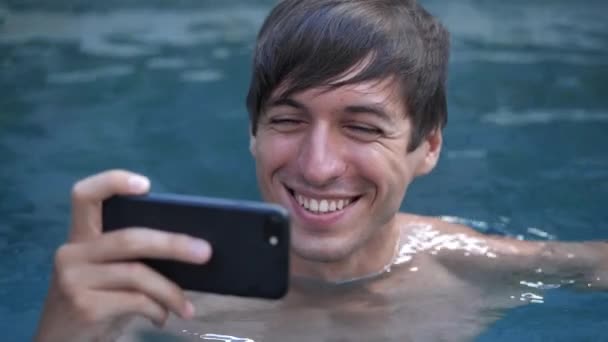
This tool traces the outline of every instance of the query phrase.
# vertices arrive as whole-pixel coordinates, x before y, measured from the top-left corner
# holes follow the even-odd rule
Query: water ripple
[[[190,82],[211,82],[220,80],[224,78],[223,72],[216,70],[208,69],[210,70],[191,70],[185,71],[182,75],[182,80]]]
[[[134,71],[134,67],[127,65],[115,65],[111,66],[101,67],[92,69],[72,71],[66,72],[52,73],[47,76],[47,81],[52,84],[60,84],[83,83],[92,82],[102,78],[111,78],[124,76],[132,74]]]
[[[157,57],[149,59],[146,64],[148,68],[153,69],[180,69],[185,67],[188,65],[186,61],[180,58],[174,58]]]
[[[607,40],[608,21],[605,20],[605,13],[602,9],[608,10],[606,3],[595,6],[574,6],[569,2],[552,1],[550,5],[543,2],[526,2],[525,7],[518,2],[489,2],[483,3],[473,0],[463,0],[459,1],[431,1],[429,7],[442,18],[454,36],[458,47],[462,42],[473,41],[483,45],[500,45],[508,47],[528,47],[532,46],[561,49],[566,46],[573,50],[585,50],[608,51]]]
[[[495,124],[501,126],[522,126],[534,124],[546,124],[556,122],[608,122],[608,112],[593,112],[580,109],[570,110],[557,109],[553,110],[529,110],[517,113],[501,107],[498,111],[484,115],[481,119],[484,122]]]
[[[223,40],[230,42],[248,42],[252,40],[266,13],[264,9],[252,7],[239,7],[235,8],[181,11],[173,10],[134,9],[92,13],[77,14],[66,12],[28,11],[12,11],[1,7],[2,24],[0,34],[0,43],[11,44],[22,44],[30,41],[77,42],[82,52],[89,55],[126,58],[158,54],[160,46],[188,47],[202,44],[206,45],[216,43]],[[227,55],[226,51],[220,51],[215,54],[222,59]]]

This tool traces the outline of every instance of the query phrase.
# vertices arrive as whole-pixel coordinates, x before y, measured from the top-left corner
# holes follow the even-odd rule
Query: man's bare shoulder
[[[421,230],[423,236],[431,240],[419,245],[425,246],[425,252],[432,250],[433,261],[459,277],[478,280],[482,276],[488,279],[493,277],[502,281],[509,277],[517,276],[523,279],[543,281],[567,276],[569,280],[577,279],[577,286],[583,284],[582,288],[604,289],[608,287],[608,244],[603,241],[572,241],[522,240],[505,236],[485,234],[463,225],[447,222],[438,218],[407,214],[399,215],[400,223],[405,227],[414,228],[404,228],[405,236],[416,236],[416,229]]]
[[[422,227],[433,231],[437,235],[458,237],[474,239],[483,241],[490,249],[505,255],[512,254],[536,254],[550,242],[546,241],[537,241],[521,240],[507,236],[488,234],[483,233],[465,225],[446,221],[438,217],[434,217],[418,215],[407,213],[400,213],[398,219],[401,226],[407,231]]]
[[[438,217],[417,215],[409,213],[399,213],[398,216],[399,224],[406,229],[409,227],[427,227],[436,231],[441,234],[464,234],[472,237],[487,238],[488,236],[477,231],[469,227],[464,225],[446,221]]]
[[[525,241],[503,236],[485,234],[465,225],[445,221],[440,218],[417,215],[406,213],[401,213],[398,218],[406,237],[412,237],[416,239],[420,236],[427,239],[425,243],[428,252],[432,253],[437,261],[450,269],[460,269],[467,266],[475,265],[482,268],[501,269],[508,265],[521,265],[521,262],[528,263],[546,251],[547,247],[547,241]]]

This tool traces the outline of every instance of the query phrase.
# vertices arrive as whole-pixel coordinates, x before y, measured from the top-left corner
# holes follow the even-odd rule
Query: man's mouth
[[[331,213],[336,213],[341,211],[354,204],[361,196],[338,198],[340,197],[335,197],[327,198],[306,196],[287,187],[289,193],[302,208],[311,213],[319,215]]]

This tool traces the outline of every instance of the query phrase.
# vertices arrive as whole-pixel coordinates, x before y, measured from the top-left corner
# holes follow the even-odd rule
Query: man
[[[581,287],[606,288],[608,248],[603,244],[535,243],[481,235],[468,228],[432,218],[398,212],[409,184],[417,177],[431,172],[438,160],[442,144],[442,131],[447,119],[445,85],[449,46],[447,30],[418,4],[410,0],[286,0],[278,4],[262,27],[255,50],[252,81],[247,101],[251,126],[251,152],[255,160],[259,186],[264,199],[287,207],[293,220],[291,270],[294,280],[288,296],[279,303],[200,294],[186,294],[173,283],[134,260],[145,256],[205,264],[212,256],[212,247],[202,241],[138,227],[101,235],[100,202],[114,194],[144,194],[151,186],[146,178],[124,171],[108,171],[77,182],[73,189],[73,214],[70,240],[57,251],[53,279],[37,336],[38,341],[57,341],[136,338],[157,335],[146,320],[163,327],[167,337],[215,340],[346,340],[442,341],[469,340],[498,317],[500,310],[542,298],[541,293],[529,289],[522,294],[522,285],[553,279],[560,286],[562,278]]]

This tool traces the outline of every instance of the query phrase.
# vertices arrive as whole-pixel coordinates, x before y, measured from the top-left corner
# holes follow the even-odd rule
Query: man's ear
[[[250,152],[255,159],[256,156],[256,138],[251,129],[250,127],[249,132],[249,148]]]
[[[430,133],[424,140],[422,144],[419,148],[423,149],[422,153],[424,154],[422,157],[423,159],[418,166],[414,175],[418,176],[425,175],[432,171],[436,165],[439,159],[442,147],[443,138],[441,129],[436,129]]]

